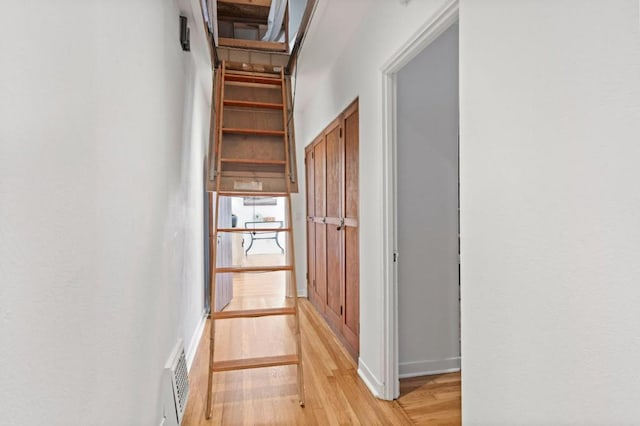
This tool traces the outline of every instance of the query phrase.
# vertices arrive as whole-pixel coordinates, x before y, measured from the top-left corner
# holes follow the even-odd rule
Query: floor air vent
[[[167,363],[166,368],[170,376],[177,424],[181,424],[183,415],[186,407],[189,391],[188,373],[185,352],[181,339],[174,349]]]

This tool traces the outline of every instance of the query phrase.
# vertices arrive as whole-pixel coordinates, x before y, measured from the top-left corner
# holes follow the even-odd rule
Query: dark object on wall
[[[234,214],[232,214],[232,228],[238,227],[237,226],[238,216]]]
[[[183,51],[190,51],[190,30],[187,25],[187,17],[183,16],[180,16],[180,43],[182,47]]]

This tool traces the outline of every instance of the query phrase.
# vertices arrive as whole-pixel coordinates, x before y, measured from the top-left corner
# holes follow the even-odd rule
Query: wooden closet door
[[[328,129],[325,140],[326,148],[326,210],[327,268],[327,308],[326,313],[333,326],[340,331],[342,327],[344,289],[343,258],[343,234],[339,228],[342,215],[342,158],[341,123],[338,121],[333,128]]]
[[[320,312],[324,313],[327,300],[327,266],[326,225],[316,220],[314,224],[315,226],[315,286],[314,284],[318,298],[318,302],[317,306]],[[315,217],[326,217],[326,210],[325,151],[325,141],[319,143],[315,146],[313,151],[314,159],[314,191],[315,195],[314,204]]]
[[[359,197],[358,178],[359,145],[358,102],[354,103],[323,131],[323,133],[306,149],[307,187],[307,204],[308,270],[309,275],[308,292],[310,300],[327,321],[352,356],[357,359],[359,352],[359,253],[358,208]]]
[[[344,248],[345,275],[344,319],[343,334],[351,346],[359,353],[359,230],[358,226],[359,208],[359,122],[358,105],[356,104],[345,112],[344,126],[344,147],[345,181],[344,214],[345,220],[344,237],[345,241]]]

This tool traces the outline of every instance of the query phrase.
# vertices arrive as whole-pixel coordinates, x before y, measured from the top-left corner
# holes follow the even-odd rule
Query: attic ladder
[[[216,113],[211,126],[216,130],[214,153],[216,164],[215,190],[217,194],[215,208],[216,223],[212,241],[216,241],[219,233],[238,232],[274,232],[275,229],[219,228],[218,214],[220,197],[275,197],[284,199],[286,204],[286,216],[285,227],[276,230],[287,234],[287,265],[280,265],[253,267],[231,266],[217,267],[217,244],[212,244],[212,264],[211,306],[215,306],[215,291],[218,273],[242,273],[283,271],[289,275],[287,282],[287,294],[293,301],[292,306],[258,309],[211,312],[210,343],[206,413],[207,420],[212,417],[213,373],[218,372],[288,365],[296,365],[299,402],[304,407],[304,389],[298,303],[296,282],[291,200],[292,185],[291,151],[289,145],[289,125],[288,96],[284,72],[281,68],[279,73],[259,73],[234,70],[224,61],[216,71]],[[294,317],[294,334],[296,350],[294,354],[220,361],[214,361],[216,321],[240,318],[254,318],[281,315],[289,315]]]

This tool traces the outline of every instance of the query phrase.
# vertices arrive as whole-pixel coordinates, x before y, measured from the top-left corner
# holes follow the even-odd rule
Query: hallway
[[[330,425],[335,424],[371,425],[378,424],[426,424],[455,425],[460,423],[460,376],[456,374],[443,378],[438,377],[425,383],[419,379],[409,379],[401,385],[404,396],[397,402],[382,401],[373,397],[357,374],[357,366],[307,299],[300,299],[301,322],[306,398],[306,406],[302,409],[297,402],[295,367],[288,366],[218,373],[214,374],[214,403],[212,419],[208,422],[204,418],[209,342],[209,322],[204,332],[190,374],[191,391],[183,425],[190,426],[229,424],[278,424]],[[259,319],[236,319],[216,322],[216,360],[243,357],[284,354],[293,350],[293,343],[287,322],[291,317],[268,317]],[[234,298],[227,309],[252,308],[282,306],[284,301],[284,273],[273,273],[271,279],[264,279],[268,274],[234,274]],[[280,262],[283,255],[253,255],[247,257],[248,263]]]
[[[0,21],[0,277],[0,424],[31,426],[158,426],[234,424],[460,424],[460,406],[465,425],[559,424],[640,425],[640,376],[631,366],[640,358],[640,190],[640,1],[634,0],[536,2],[523,0],[300,0],[310,6],[296,19],[309,25],[295,40],[268,42],[269,53],[214,44],[232,34],[260,44],[274,0],[193,0],[81,1],[7,0]],[[206,330],[210,248],[218,246],[206,211],[212,179],[233,178],[228,193],[249,197],[253,191],[290,197],[293,243],[281,245],[295,254],[296,263],[271,269],[295,269],[298,293],[310,297],[308,276],[320,250],[308,258],[305,149],[353,100],[358,99],[357,273],[347,278],[359,288],[332,299],[331,307],[358,328],[358,356],[354,362],[305,298],[300,303],[302,357],[293,358],[288,319],[225,320],[215,324],[219,361],[251,356],[242,363],[218,363],[217,369],[260,365],[253,357],[281,354],[278,363],[305,363],[302,376],[289,367],[215,373],[215,386],[207,386],[209,336]],[[442,229],[427,222],[433,207],[455,199],[395,191],[400,123],[410,117],[410,133],[423,136],[438,103],[416,101],[403,110],[398,108],[398,74],[458,21],[458,159],[431,143],[415,159],[453,158],[441,174],[458,175],[459,243],[460,340],[450,339],[464,371],[464,404],[456,374],[403,381],[400,399],[395,372],[404,363],[403,376],[453,370],[421,368],[435,357],[402,358],[393,332],[399,299],[406,295],[419,312],[431,315],[427,291],[398,295],[399,269],[411,261],[424,270],[438,261],[423,245],[401,247],[392,230],[398,222],[426,238]],[[236,306],[284,304],[284,288],[263,290],[270,276],[255,273],[236,283]],[[441,182],[428,161],[415,162],[420,190]],[[279,222],[277,215],[256,209],[261,215],[238,215],[237,224]],[[414,320],[405,343],[425,335],[422,324],[439,325],[438,318]],[[252,247],[246,260],[259,260],[258,253],[281,253],[274,240]],[[213,85],[222,60],[236,68],[227,85]],[[260,23],[236,20],[250,4],[262,8]],[[344,167],[318,184],[341,189]],[[417,216],[413,226],[394,213],[398,202]],[[358,294],[359,311],[350,317],[341,301]],[[341,157],[347,127],[334,138],[332,155]],[[212,393],[214,419],[204,421],[205,394]],[[296,383],[304,377],[306,408],[298,407]],[[279,176],[254,180],[249,164]],[[245,141],[254,136],[272,145],[252,150]],[[405,90],[413,95],[428,76],[420,74]],[[261,110],[259,119],[243,118],[240,109]],[[243,314],[293,314],[289,308]],[[343,290],[341,270],[329,283]],[[214,18],[227,27],[215,36]],[[183,387],[191,375],[189,401]],[[456,354],[439,356],[457,363]],[[241,228],[224,233],[252,232]]]

